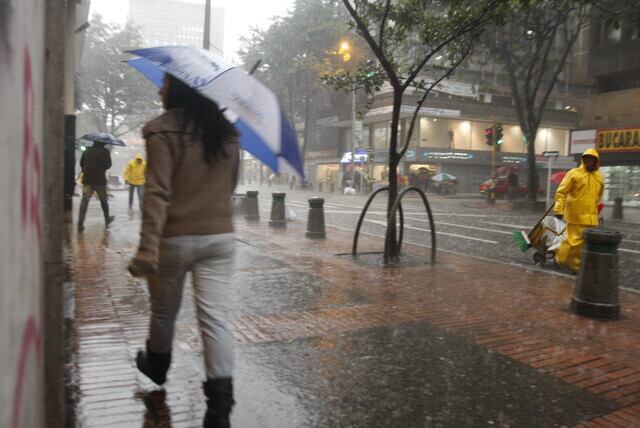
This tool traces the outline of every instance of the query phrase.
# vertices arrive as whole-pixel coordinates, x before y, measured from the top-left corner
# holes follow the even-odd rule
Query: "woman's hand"
[[[137,277],[146,277],[153,274],[157,274],[157,264],[142,256],[138,253],[131,261],[128,267],[128,270],[132,276]]]

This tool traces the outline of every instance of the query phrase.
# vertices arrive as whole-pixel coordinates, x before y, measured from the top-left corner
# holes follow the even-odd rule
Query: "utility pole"
[[[210,36],[211,14],[211,0],[206,0],[205,7],[205,17],[204,28],[203,43],[203,47],[206,51],[210,49]]]
[[[494,179],[497,178],[496,170],[497,164],[497,126],[495,121],[492,126],[493,130],[492,131],[492,165],[492,176]]]
[[[351,149],[351,186],[355,188],[355,159],[356,137],[356,90],[355,86],[352,92],[351,115],[352,122]]]

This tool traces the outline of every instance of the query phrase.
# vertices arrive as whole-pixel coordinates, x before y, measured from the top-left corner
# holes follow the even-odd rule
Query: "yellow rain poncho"
[[[583,161],[579,167],[571,170],[567,173],[556,191],[556,200],[554,211],[556,215],[562,215],[567,225],[566,233],[567,237],[555,253],[555,260],[558,264],[566,267],[575,272],[579,270],[582,251],[584,246],[583,233],[586,228],[593,227],[599,225],[598,207],[604,188],[604,181],[599,168],[599,153],[594,149],[589,149],[583,153]],[[588,171],[584,162],[584,156],[592,156],[596,158],[596,164],[593,171]]]
[[[145,180],[146,162],[141,154],[137,154],[134,160],[129,161],[124,171],[123,176],[125,181],[129,184],[136,186],[140,186],[145,184]]]

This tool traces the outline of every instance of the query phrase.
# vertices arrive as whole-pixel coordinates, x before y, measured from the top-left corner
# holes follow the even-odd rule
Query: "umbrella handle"
[[[254,74],[254,73],[258,68],[262,62],[262,61],[260,58],[254,65],[251,69],[248,74],[250,75]]]

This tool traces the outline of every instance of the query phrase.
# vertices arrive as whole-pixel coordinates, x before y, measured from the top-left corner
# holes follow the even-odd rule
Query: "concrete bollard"
[[[272,195],[272,202],[271,215],[269,225],[274,228],[286,228],[286,214],[285,201],[286,193],[274,192]]]
[[[315,197],[308,200],[309,204],[308,220],[307,225],[306,237],[313,239],[322,239],[326,238],[324,215],[323,204],[324,206],[324,199],[322,198]]]
[[[258,191],[246,191],[245,210],[245,218],[248,220],[259,220],[260,216],[259,214],[258,197]]]
[[[619,318],[618,289],[618,259],[617,248],[622,238],[620,232],[598,228],[585,230],[584,235],[586,246],[582,256],[580,269],[570,306],[571,311],[576,314],[592,318],[613,320]]]
[[[612,218],[618,220],[622,220],[623,218],[623,198],[619,197],[615,197],[617,198],[614,198],[614,204]]]

